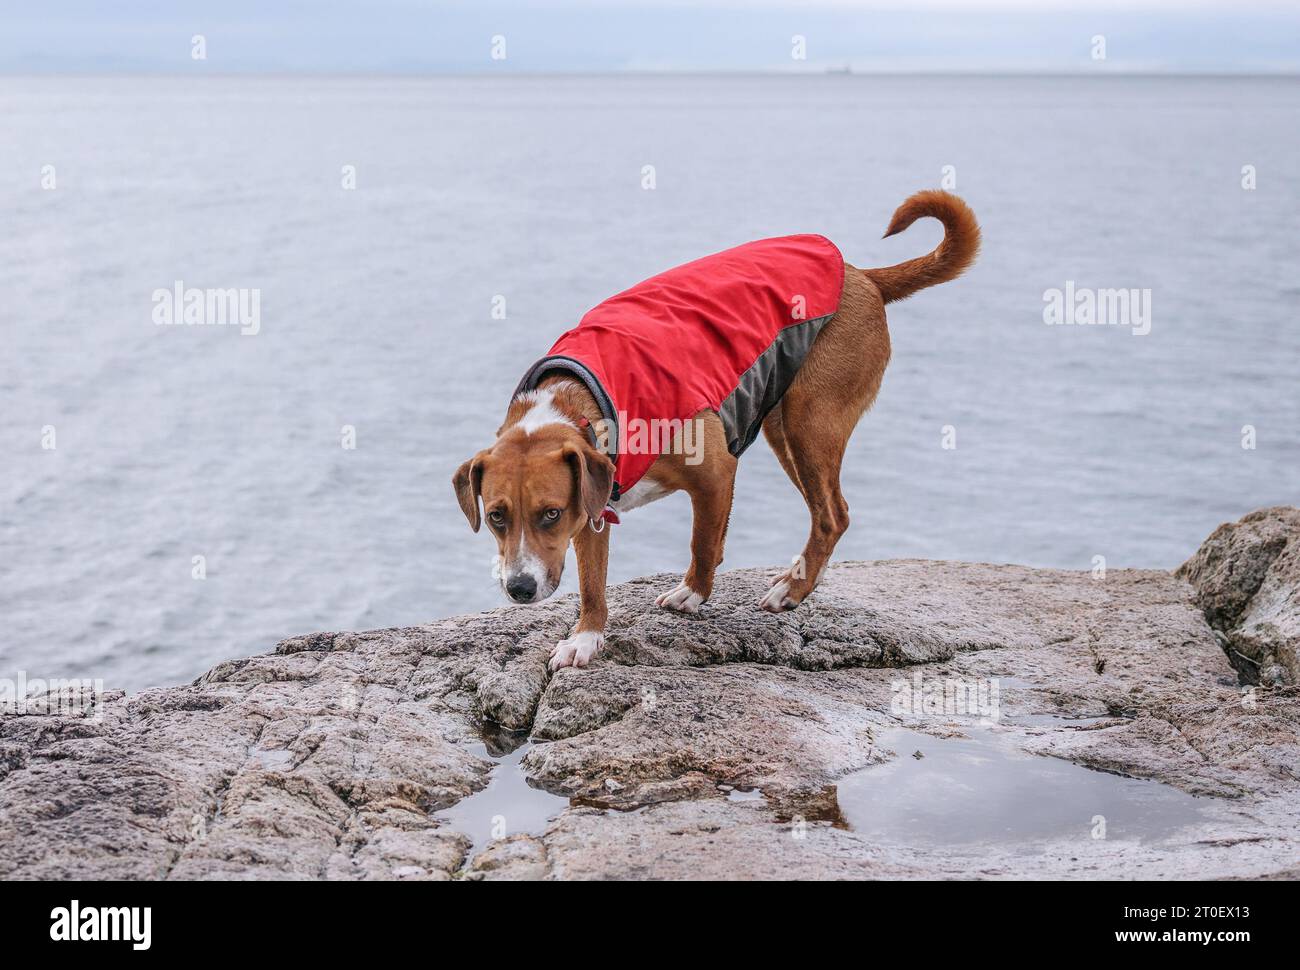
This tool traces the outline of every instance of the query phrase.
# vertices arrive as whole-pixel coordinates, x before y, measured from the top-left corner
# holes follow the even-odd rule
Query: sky
[[[430,74],[469,73],[663,71],[821,71],[848,67],[858,72],[1067,72],[1104,70],[1170,73],[1300,73],[1300,3],[1295,0],[1098,0],[1089,4],[1070,0],[812,0],[559,0],[550,3],[525,0],[286,0],[0,0],[0,73],[273,72]],[[1096,36],[1105,37],[1105,59],[1093,57]],[[202,35],[205,58],[193,58],[194,36]],[[804,58],[796,57],[796,37],[803,37]]]

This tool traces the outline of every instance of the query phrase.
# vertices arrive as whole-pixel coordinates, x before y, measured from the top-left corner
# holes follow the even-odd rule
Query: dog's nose
[[[537,586],[536,579],[527,573],[521,573],[508,578],[506,586],[506,591],[511,598],[518,602],[531,602],[536,594]]]

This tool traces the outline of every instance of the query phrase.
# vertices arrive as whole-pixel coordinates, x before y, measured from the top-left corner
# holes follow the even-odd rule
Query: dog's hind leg
[[[877,396],[890,351],[883,307],[877,289],[858,272],[849,269],[841,309],[818,336],[800,372],[782,400],[764,422],[764,432],[780,462],[807,502],[811,523],[809,537],[801,555],[775,580],[758,605],[772,613],[795,608],[817,585],[838,541],[849,526],[848,506],[840,489],[840,468],[848,442],[857,422]]]
[[[781,407],[777,406],[765,419],[762,426],[763,433],[783,469],[797,489],[803,494],[803,488],[784,430]]]
[[[800,494],[807,499],[802,481],[785,433],[782,416],[782,410],[779,405],[765,419],[762,426],[763,433],[783,469]],[[779,575],[769,583],[769,587],[774,587],[785,580],[787,589],[793,574],[802,574],[805,557],[801,554],[792,560],[790,569],[787,573]],[[765,605],[761,599],[760,605]]]
[[[788,568],[773,581],[769,590],[761,599],[759,605],[771,613],[795,608],[817,586],[839,539],[849,526],[848,505],[840,490],[839,474],[847,436],[838,442],[827,442],[824,435],[816,436],[816,442],[807,442],[799,432],[786,434],[794,473],[791,477],[805,497],[811,518],[811,529],[804,549]],[[813,447],[822,449],[818,455],[805,450]]]

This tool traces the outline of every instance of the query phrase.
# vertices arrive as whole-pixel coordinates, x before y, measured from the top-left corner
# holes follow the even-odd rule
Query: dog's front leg
[[[692,557],[690,566],[678,587],[657,597],[656,604],[663,608],[695,614],[711,595],[716,569],[722,560],[726,532],[732,505],[735,465],[735,458],[724,452],[726,460],[718,462],[719,468],[712,474],[700,475],[686,487],[692,499],[693,521],[691,547]]]
[[[573,539],[579,573],[580,605],[578,622],[571,637],[558,643],[551,652],[550,668],[554,671],[566,666],[585,667],[604,645],[604,628],[607,620],[606,585],[610,528],[608,523],[600,533],[593,532],[588,525]]]

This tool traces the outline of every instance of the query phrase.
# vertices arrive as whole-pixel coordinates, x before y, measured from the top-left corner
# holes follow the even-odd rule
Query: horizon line
[[[272,78],[312,77],[321,78],[355,78],[432,79],[626,77],[778,77],[782,78],[909,77],[950,77],[1117,78],[1300,78],[1300,67],[1272,69],[1167,70],[1156,68],[1107,69],[1085,68],[1076,69],[987,68],[857,70],[853,69],[795,70],[771,68],[639,68],[547,70],[508,69],[458,70],[260,70],[198,71],[163,68],[119,70],[10,70],[0,67],[0,78],[119,78],[161,77],[194,79],[251,77]]]

